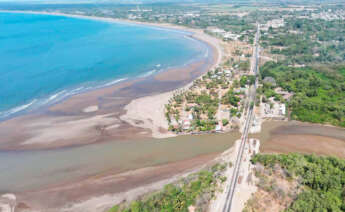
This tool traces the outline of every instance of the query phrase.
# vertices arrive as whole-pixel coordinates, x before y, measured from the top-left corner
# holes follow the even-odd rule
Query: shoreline
[[[189,66],[194,63],[202,60],[209,56],[209,46],[215,47],[211,43],[200,37],[196,31],[190,28],[183,27],[172,25],[138,22],[122,19],[109,18],[93,16],[79,15],[55,12],[24,11],[18,10],[0,10],[0,13],[29,14],[55,16],[59,16],[77,19],[83,19],[87,20],[111,23],[122,24],[132,26],[130,25],[142,26],[159,30],[169,30],[175,33],[182,33],[185,37],[194,41],[200,42],[200,44],[205,45],[207,49],[207,54],[206,56],[189,60],[183,64],[164,68],[154,72],[150,71],[139,76],[114,78],[89,87],[81,85],[81,87],[77,87],[66,90],[58,91],[47,96],[45,98],[39,99],[34,98],[29,103],[25,103],[0,112],[0,122],[1,122],[20,116],[36,112],[44,108],[48,108],[53,105],[61,103],[70,97],[92,91],[109,87],[125,81],[132,81],[147,78],[171,69],[182,69]],[[44,105],[40,103],[44,101]],[[31,106],[35,106],[32,109]],[[45,100],[49,99],[49,101]]]
[[[222,52],[218,39],[205,34],[202,30],[193,29],[165,24],[144,23],[100,17],[30,11],[8,11],[0,10],[0,12],[24,13],[48,15],[57,15],[75,18],[79,18],[116,23],[133,24],[191,33],[189,36],[208,46],[208,57],[182,67],[172,68],[144,78],[127,80],[108,87],[101,88],[74,95],[38,111],[20,115],[0,123],[0,135],[8,139],[0,143],[0,149],[4,150],[47,149],[81,145],[109,140],[125,140],[129,138],[145,138],[149,137],[160,138],[171,136],[164,127],[165,118],[163,113],[159,114],[169,98],[175,91],[186,88],[197,78],[201,76],[209,70],[219,65],[222,58]],[[149,109],[154,112],[153,119],[149,118],[153,115],[147,112],[144,117],[137,116],[138,114],[133,108],[138,107],[138,101],[140,107]],[[58,135],[64,130],[69,130],[68,135],[63,137]],[[9,128],[14,126],[20,129],[15,132]],[[150,103],[147,99],[154,100],[155,104]],[[62,127],[63,122],[67,123],[67,127]],[[93,132],[89,132],[91,127]]]
[[[49,205],[55,209],[55,205],[58,209],[51,211],[61,211],[61,206],[68,211],[75,211],[72,208],[78,211],[89,211],[87,209],[93,206],[90,210],[97,208],[101,209],[105,209],[112,205],[125,199],[129,199],[134,198],[144,193],[154,191],[161,188],[165,184],[170,182],[186,173],[194,172],[205,164],[211,164],[224,153],[213,153],[209,154],[205,154],[190,158],[156,166],[148,166],[143,168],[135,169],[119,173],[105,172],[76,181],[59,184],[53,186],[18,194],[18,199],[19,203],[32,203],[32,208],[38,207],[39,208]],[[295,147],[301,146],[301,152],[310,153],[310,148],[317,147],[317,142],[313,142],[316,136],[308,137],[304,140],[298,140],[297,137],[288,138],[277,144],[275,140],[270,137],[281,138],[280,135],[298,135],[299,137],[312,134],[317,135],[321,132],[325,138],[330,136],[330,129],[335,132],[341,130],[337,134],[343,138],[343,141],[337,141],[333,139],[323,142],[323,145],[330,141],[335,148],[330,148],[331,151],[341,151],[344,147],[344,130],[327,127],[323,127],[315,125],[297,122],[273,121],[269,121],[271,127],[265,127],[264,134],[269,134],[270,136],[260,134],[260,137],[256,134],[249,136],[252,138],[258,138],[263,139],[263,148],[259,148],[265,153],[278,152],[267,149],[268,145],[274,147],[281,153],[294,151],[297,149],[292,149],[289,144],[291,141],[295,141]],[[225,153],[236,147],[232,146],[225,151]],[[39,201],[44,198],[48,198],[43,202]],[[307,145],[311,141],[314,145]],[[331,136],[336,136],[333,132]],[[65,197],[60,199],[59,196]],[[56,202],[53,198],[57,198]]]
[[[133,136],[140,139],[144,137],[164,138],[171,135],[164,131],[164,102],[168,101],[172,94],[182,89],[187,89],[196,78],[193,77],[201,73],[193,75],[194,71],[190,71],[191,67],[184,67],[188,76],[178,77],[172,80],[172,76],[177,74],[180,69],[160,73],[152,76],[148,79],[128,81],[109,87],[76,95],[80,97],[66,100],[51,107],[43,114],[34,114],[11,124],[15,128],[22,120],[32,128],[37,135],[35,139],[23,137],[26,141],[17,145],[33,147],[41,150],[43,145],[46,149],[57,148],[67,148],[72,146],[68,143],[64,144],[64,137],[80,136],[70,141],[75,141],[76,145],[81,145],[89,143],[79,144],[77,139],[94,139],[93,143],[116,139],[111,135],[123,131],[125,135],[116,138],[125,140],[127,136]],[[27,193],[20,197],[20,201],[29,202],[34,199],[33,206],[39,207],[40,203],[44,204],[59,205],[54,200],[58,202],[68,199],[79,198],[83,195],[91,198],[68,204],[64,209],[59,208],[55,211],[88,211],[103,210],[116,201],[120,202],[124,199],[129,199],[146,192],[162,188],[166,184],[189,172],[195,171],[206,164],[216,161],[216,153],[207,155],[199,155],[193,158],[156,166],[150,166],[118,174],[106,173],[84,178],[80,181],[57,185],[53,187]],[[137,96],[133,95],[126,99],[122,96],[112,95],[119,89],[123,94],[127,94],[127,90],[133,85],[138,89],[146,88],[150,90],[149,95]],[[163,86],[170,83],[174,84],[176,81],[175,89],[164,92],[160,92],[159,86],[152,87],[153,82],[160,82]],[[49,141],[50,136],[61,138],[62,146],[49,145],[59,141]],[[114,183],[125,190],[118,190],[114,195],[107,191],[114,189]],[[37,142],[37,137],[41,140],[48,140],[48,145]],[[75,132],[72,135],[65,131],[67,129]],[[48,128],[50,124],[55,126],[54,130]],[[222,58],[220,54],[216,60],[220,62]],[[192,64],[198,70],[198,64]],[[283,144],[277,143],[277,149]],[[77,190],[83,186],[83,192]],[[114,106],[114,101],[121,101]],[[19,132],[24,127],[19,125]],[[29,122],[36,118],[33,124]],[[0,122],[0,136],[2,126]],[[105,140],[98,140],[100,136]],[[296,136],[289,139],[296,140]],[[316,137],[310,137],[311,141]],[[41,201],[46,198],[46,202]]]
[[[98,175],[85,178],[78,181],[74,181],[45,188],[26,192],[17,195],[18,202],[27,203],[31,203],[30,208],[42,210],[43,211],[48,208],[54,211],[64,211],[68,212],[81,211],[106,211],[114,205],[125,200],[134,199],[141,195],[159,190],[165,185],[173,182],[185,176],[200,170],[205,167],[215,163],[223,153],[214,153],[212,154],[207,154],[180,161],[173,162],[156,166],[150,166],[146,167],[119,173],[102,173]],[[44,203],[40,199],[45,199]]]
[[[169,69],[145,78],[129,80],[107,87],[93,90],[71,96],[40,111],[18,116],[0,123],[0,136],[7,139],[0,141],[0,153],[4,150],[31,152],[30,150],[42,150],[57,151],[90,144],[102,142],[125,142],[130,139],[163,138],[171,136],[162,126],[166,120],[162,109],[174,92],[188,88],[194,80],[201,76],[211,69],[219,65],[222,59],[222,51],[218,39],[205,34],[202,30],[191,29],[184,27],[163,24],[137,23],[125,20],[87,16],[77,16],[66,14],[38,13],[44,15],[60,15],[68,17],[91,19],[101,21],[109,21],[119,23],[139,24],[151,27],[161,27],[168,30],[178,30],[191,33],[190,37],[204,43],[208,49],[208,57],[185,66]],[[109,194],[119,195],[118,188],[126,192],[147,186],[156,181],[163,182],[168,182],[185,173],[197,169],[205,164],[212,163],[219,153],[205,154],[198,155],[185,159],[148,167],[120,173],[102,172],[97,175],[81,177],[80,181],[74,181],[64,184],[50,185],[44,188],[38,188],[31,192],[18,193],[18,201],[30,204],[31,208],[41,208],[41,204],[52,206],[52,210],[61,211],[61,203],[76,204],[81,201],[99,197]],[[114,178],[123,182],[124,176],[130,179],[122,184],[111,182]],[[131,195],[138,194],[134,190]],[[104,204],[103,200],[97,204]],[[158,183],[161,187],[163,183]],[[47,200],[42,202],[42,198]]]
[[[4,164],[0,168],[11,166],[9,171],[0,177],[0,182],[5,193],[10,192],[16,195],[18,203],[23,203],[33,209],[57,209],[51,211],[62,211],[57,208],[76,204],[106,195],[121,197],[121,193],[162,180],[168,180],[173,176],[182,174],[205,164],[210,163],[225,150],[232,147],[234,141],[240,137],[239,133],[195,136],[182,136],[164,139],[155,139],[120,142],[105,142],[101,144],[87,145],[86,146],[55,151],[26,151],[19,154],[12,154],[12,158],[19,162]],[[1,160],[6,162],[7,156],[0,154]],[[20,170],[25,170],[29,167],[25,174]]]

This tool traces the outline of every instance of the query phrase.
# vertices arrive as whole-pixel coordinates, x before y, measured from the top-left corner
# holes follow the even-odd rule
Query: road
[[[255,84],[251,86],[248,98],[249,98],[249,103],[246,110],[248,111],[247,116],[242,134],[240,146],[236,159],[236,161],[234,165],[234,170],[232,174],[230,185],[226,189],[226,200],[223,208],[223,212],[230,212],[233,198],[238,180],[239,176],[239,172],[243,156],[243,155],[245,144],[248,139],[248,134],[251,123],[253,116],[253,109],[252,105],[254,104],[255,100],[257,84],[258,84],[258,76],[257,78],[258,71],[259,51],[259,47],[258,43],[260,30],[259,25],[257,25],[257,31],[255,36],[253,57],[254,64],[251,71],[255,74],[256,78]]]

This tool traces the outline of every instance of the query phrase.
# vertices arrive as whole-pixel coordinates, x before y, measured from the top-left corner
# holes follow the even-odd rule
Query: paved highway
[[[258,80],[257,74],[258,74],[259,49],[258,43],[260,30],[259,25],[257,25],[257,26],[257,31],[255,37],[253,57],[254,65],[251,67],[253,68],[252,73],[256,74],[256,79],[255,83],[249,91],[249,104],[247,108],[247,116],[241,139],[240,147],[238,153],[235,164],[234,165],[234,170],[232,174],[230,186],[226,188],[226,200],[223,208],[223,212],[230,212],[232,204],[232,201],[235,191],[238,180],[241,163],[243,156],[243,155],[245,144],[248,139],[248,134],[251,123],[253,116],[253,107],[251,106],[254,102],[255,101],[256,91]]]

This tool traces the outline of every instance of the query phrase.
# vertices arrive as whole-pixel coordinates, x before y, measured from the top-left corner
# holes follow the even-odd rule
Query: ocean
[[[208,52],[206,44],[189,37],[190,33],[179,31],[126,23],[114,23],[96,20],[75,18],[62,16],[20,13],[8,13],[0,12],[0,110],[0,119],[5,119],[20,113],[36,110],[43,106],[55,103],[72,95],[90,90],[112,85],[124,80],[140,77],[146,77],[168,68],[182,66],[207,56]]]

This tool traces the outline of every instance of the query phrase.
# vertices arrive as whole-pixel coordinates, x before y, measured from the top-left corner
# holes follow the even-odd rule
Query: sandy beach
[[[150,138],[163,138],[175,136],[167,132],[167,122],[164,115],[164,106],[176,90],[188,88],[193,80],[201,76],[209,70],[219,65],[222,58],[222,51],[218,40],[205,34],[200,30],[192,29],[164,24],[141,23],[107,18],[89,17],[55,13],[24,11],[28,13],[51,15],[59,15],[77,18],[83,18],[111,22],[130,24],[143,24],[149,27],[157,27],[171,30],[186,31],[192,33],[191,38],[196,39],[206,44],[208,49],[208,57],[193,62],[184,66],[172,68],[147,77],[124,81],[111,86],[75,95],[56,104],[0,122],[0,153],[9,154],[17,152],[29,153],[24,157],[31,157],[30,153],[48,155],[43,157],[51,158],[49,151],[58,155],[66,150],[71,150],[72,158],[68,156],[72,161],[87,157],[84,152],[95,151],[94,144],[102,148],[103,144],[111,144],[114,153],[120,156],[119,149],[125,142],[136,140],[141,143]],[[102,211],[119,201],[139,195],[159,188],[183,175],[201,168],[206,164],[213,163],[215,158],[233,143],[228,138],[223,140],[218,145],[210,148],[206,141],[202,144],[190,142],[191,147],[182,149],[179,153],[174,150],[172,157],[168,153],[162,154],[162,149],[153,142],[139,154],[135,149],[126,161],[105,159],[103,163],[112,168],[105,168],[96,174],[75,174],[92,168],[92,164],[97,165],[92,160],[84,167],[76,165],[50,170],[68,176],[76,175],[70,179],[48,181],[42,186],[35,186],[31,189],[24,189],[20,192],[15,192],[17,200],[17,209],[26,210],[57,211],[84,211],[88,208],[92,211],[96,209]],[[87,147],[85,151],[76,154],[79,147]],[[103,149],[97,158],[106,158]],[[134,147],[129,144],[127,148],[137,148],[138,144]],[[156,147],[158,152],[149,152]],[[46,166],[43,161],[38,167]],[[192,145],[202,145],[196,148]],[[10,11],[22,13],[22,11]],[[170,142],[166,145],[174,145]]]
[[[204,73],[220,64],[222,56],[222,51],[218,40],[208,35],[204,34],[202,30],[193,29],[165,24],[141,23],[123,20],[56,13],[24,11],[26,13],[53,15],[59,15],[77,18],[83,18],[110,22],[130,24],[142,24],[149,27],[158,27],[173,30],[186,31],[192,33],[191,37],[207,44],[209,49],[208,58],[197,61],[182,67],[173,68],[145,78],[124,81],[112,86],[78,94],[52,106],[45,108],[4,121],[0,123],[0,136],[5,139],[0,140],[0,149],[7,150],[46,149],[81,145],[112,140],[124,140],[130,138],[141,138],[154,137],[159,138],[172,136],[167,130],[167,123],[163,112],[164,106],[175,90],[188,86],[195,79]],[[10,11],[17,13],[24,13],[21,11]]]
[[[164,115],[164,106],[175,92],[188,88],[194,80],[221,63],[223,54],[220,41],[203,33],[203,31],[165,24],[140,23],[115,19],[41,12],[38,14],[56,15],[130,24],[142,24],[152,27],[162,27],[168,30],[180,30],[194,33],[191,37],[207,44],[209,51],[208,57],[181,67],[172,68],[148,77],[124,81],[111,86],[75,95],[54,105],[0,122],[0,156],[9,161],[19,161],[15,170],[6,177],[0,178],[6,189],[1,193],[14,192],[18,211],[46,211],[51,212],[60,211],[104,211],[113,205],[125,200],[131,200],[145,193],[160,189],[166,184],[208,165],[215,163],[224,150],[233,151],[233,143],[240,135],[233,132],[225,134],[177,137],[167,131],[168,124]],[[265,153],[288,152],[314,152],[327,155],[333,154],[344,158],[344,132],[338,129],[298,123],[281,122],[268,124],[264,123],[262,133],[253,135],[263,141],[260,150]],[[21,184],[14,191],[15,184]],[[315,147],[322,146],[321,151]],[[333,132],[331,138],[328,132]],[[234,158],[232,154],[227,155]]]

